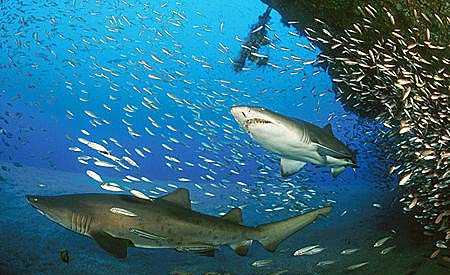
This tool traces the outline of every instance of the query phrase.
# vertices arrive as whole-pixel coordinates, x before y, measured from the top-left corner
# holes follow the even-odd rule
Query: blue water
[[[29,192],[53,193],[88,192],[104,192],[97,183],[86,175],[86,170],[94,170],[106,180],[114,181],[126,189],[135,189],[156,197],[165,193],[155,187],[171,191],[169,183],[190,189],[197,210],[216,215],[225,212],[233,206],[244,206],[245,224],[252,225],[293,216],[293,211],[303,211],[328,203],[334,204],[336,217],[363,201],[366,211],[378,211],[371,204],[384,200],[387,209],[395,196],[392,181],[386,171],[389,163],[377,142],[377,134],[383,126],[345,111],[333,92],[331,80],[326,68],[302,64],[316,58],[320,51],[299,46],[309,44],[308,40],[281,23],[279,15],[273,10],[268,34],[276,48],[262,47],[259,53],[269,55],[269,62],[278,66],[256,66],[247,60],[247,71],[235,73],[230,61],[238,56],[241,43],[235,37],[245,40],[251,27],[267,7],[258,1],[74,1],[1,1],[0,6],[0,48],[0,130],[0,161],[29,169],[42,169],[50,179],[53,172],[67,177],[54,176],[47,190],[31,187],[18,193],[19,198]],[[303,119],[320,126],[331,123],[336,136],[351,148],[357,150],[360,167],[354,172],[349,168],[335,180],[327,169],[308,164],[299,174],[289,178],[280,178],[278,157],[259,146],[241,130],[231,115],[230,108],[235,105],[252,105],[265,107],[286,115]],[[42,224],[38,235],[44,242],[59,243],[51,234],[41,236],[44,230],[71,239],[62,243],[67,247],[75,240],[87,245],[86,252],[93,265],[96,257],[116,265],[115,273],[123,273],[130,263],[115,262],[86,239],[60,228],[28,208],[27,213]],[[80,137],[107,147],[113,155],[131,157],[139,166],[117,170],[94,166],[92,158],[86,166],[76,158],[85,155],[105,159],[78,141]],[[147,267],[149,274],[163,274],[175,269],[180,262],[188,259],[191,267],[211,260],[172,252],[146,251],[146,257],[152,256],[152,264],[158,263],[165,268]],[[230,266],[223,264],[221,271],[255,274],[266,274],[249,266],[256,256],[271,257],[260,249],[249,260],[237,260],[231,251],[222,260],[231,259]],[[51,273],[54,267],[42,267],[42,263],[23,267],[19,258],[15,266],[6,265],[10,272]],[[128,175],[149,178],[153,183],[129,183],[121,180]],[[41,247],[43,252],[52,255],[48,261],[63,265],[55,255],[59,248]],[[283,210],[270,213],[265,209],[283,205]],[[142,104],[144,97],[156,107],[149,109]],[[316,225],[330,228],[334,221],[330,220]],[[232,261],[239,261],[245,268],[232,267]],[[308,243],[291,242],[291,246],[299,248]],[[83,152],[71,152],[68,147],[80,147]],[[286,193],[291,190],[296,199],[288,199]],[[29,182],[46,180],[30,176]],[[142,263],[135,254],[131,263]],[[95,114],[99,125],[85,111]],[[2,230],[2,238],[5,242],[8,232]],[[76,273],[76,266],[68,269],[68,273]],[[145,158],[139,155],[134,148],[143,151]],[[109,138],[117,140],[122,147],[115,145]],[[8,185],[2,185],[2,192],[9,189]],[[335,237],[317,236],[316,240]],[[124,111],[132,105],[134,112]],[[151,153],[144,152],[143,146],[150,149]],[[69,250],[76,254],[76,245]],[[151,79],[149,73],[161,79]],[[130,135],[130,129],[139,136]],[[8,199],[4,192],[1,200]],[[190,182],[179,181],[186,177]]]

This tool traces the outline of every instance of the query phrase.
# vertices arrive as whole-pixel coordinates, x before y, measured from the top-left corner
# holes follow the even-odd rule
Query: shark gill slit
[[[75,213],[75,226],[76,232],[79,232],[79,214],[77,213]]]
[[[83,216],[81,215],[77,212],[73,212],[73,219],[72,226],[75,232],[77,232],[83,234]]]
[[[88,222],[86,226],[86,229],[85,234],[86,234],[90,231],[90,227],[92,223],[93,219],[93,217],[91,216],[88,217]]]
[[[89,218],[88,216],[83,216],[84,219],[83,220],[82,234],[86,234],[86,230]]]
[[[83,234],[83,228],[84,216],[81,214],[79,214],[80,218],[79,222],[79,226],[78,226],[80,231],[78,232],[81,234]]]
[[[71,215],[71,221],[70,226],[71,228],[69,229],[74,230],[74,212],[72,212]]]
[[[308,143],[308,138],[306,132],[307,131],[299,131],[299,138],[301,143],[306,143],[304,144]]]
[[[87,223],[87,216],[83,216],[82,214],[81,223],[81,233],[84,234],[85,234],[85,231]]]

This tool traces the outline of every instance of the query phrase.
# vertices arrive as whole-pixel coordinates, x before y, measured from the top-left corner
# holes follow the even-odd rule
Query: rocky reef
[[[448,252],[450,212],[450,85],[449,77],[450,59],[450,2],[429,0],[365,1],[336,0],[332,1],[316,0],[261,0],[280,13],[284,24],[295,27],[299,33],[306,35],[322,52],[315,65],[328,67],[334,83],[337,98],[343,103],[345,107],[361,116],[372,118],[386,125],[386,130],[382,133],[383,141],[388,147],[387,157],[396,162],[389,172],[398,174],[400,198],[404,210],[424,226],[424,234],[436,236],[436,251],[430,256],[435,257],[444,250]]]

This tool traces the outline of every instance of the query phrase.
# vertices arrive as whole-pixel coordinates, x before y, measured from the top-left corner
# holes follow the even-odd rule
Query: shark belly
[[[327,155],[323,155],[319,153],[316,145],[312,144],[301,144],[301,145],[291,150],[286,154],[283,155],[283,157],[304,162],[311,163],[317,165],[325,166],[333,168],[347,166],[349,162],[344,159],[339,158]]]
[[[296,160],[304,162],[311,163],[318,165],[326,165],[326,160],[323,156],[319,155],[315,149],[312,145],[303,144],[299,146],[289,150],[283,154],[284,157],[289,159]]]

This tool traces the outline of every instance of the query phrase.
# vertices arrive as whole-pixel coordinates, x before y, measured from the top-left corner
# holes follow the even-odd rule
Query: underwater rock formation
[[[409,213],[424,226],[425,234],[435,234],[443,239],[436,242],[437,250],[432,255],[436,256],[440,249],[447,249],[450,236],[449,222],[450,212],[450,88],[449,76],[450,60],[448,55],[450,42],[450,6],[448,1],[422,1],[418,0],[382,1],[355,1],[261,0],[280,13],[285,24],[294,26],[299,32],[307,36],[323,52],[314,64],[328,67],[334,83],[337,98],[350,110],[362,116],[374,118],[386,125],[386,131],[382,133],[383,140],[391,149],[387,156],[398,164],[390,169],[390,173],[396,172],[399,176],[399,188],[404,211]]]

